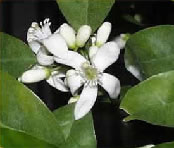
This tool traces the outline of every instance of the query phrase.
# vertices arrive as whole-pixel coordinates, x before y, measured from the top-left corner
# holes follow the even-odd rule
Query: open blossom
[[[73,69],[67,71],[66,77],[67,83],[70,88],[70,90],[73,95],[77,95],[78,89],[83,85],[83,89],[78,100],[76,104],[74,113],[75,115],[75,119],[77,120],[81,118],[88,113],[96,101],[98,89],[98,85],[102,86],[108,93],[110,97],[114,99],[117,98],[120,92],[120,84],[119,80],[115,77],[109,74],[105,73],[104,72],[105,69],[112,64],[117,60],[120,52],[120,50],[115,42],[109,42],[105,43],[107,39],[105,39],[105,41],[101,47],[97,47],[96,44],[96,39],[94,36],[93,41],[93,45],[89,48],[90,59],[88,60],[78,53],[73,51],[68,51],[66,54],[66,58],[64,58],[58,57],[56,53],[53,53],[55,57],[55,61],[62,64],[67,65],[72,67]],[[108,39],[108,35],[107,33],[107,37]],[[59,46],[58,43],[57,46]]]
[[[31,83],[38,82],[42,80],[46,80],[49,84],[57,89],[65,92],[68,91],[68,88],[62,79],[66,78],[65,77],[65,73],[59,71],[55,68],[50,69],[49,66],[51,67],[54,63],[54,58],[52,54],[50,53],[52,52],[56,53],[59,56],[64,57],[61,55],[65,55],[64,52],[68,51],[68,48],[65,41],[61,35],[60,35],[56,32],[52,34],[50,28],[51,22],[50,24],[49,19],[45,19],[43,23],[41,22],[39,27],[39,23],[33,22],[30,28],[28,29],[27,38],[28,43],[32,50],[36,55],[37,60],[39,65],[40,66],[36,65],[32,68],[31,69],[24,72],[19,79],[21,82],[26,83]],[[53,46],[55,42],[59,44],[61,45],[57,47]],[[51,48],[51,52],[49,51]]]
[[[32,23],[32,24],[28,31],[28,37],[27,35],[28,42],[34,53],[36,54],[38,62],[41,66],[35,66],[31,69],[23,73],[19,80],[25,83],[31,83],[40,81],[46,79],[49,84],[59,90],[64,91],[68,91],[67,85],[68,86],[73,96],[75,96],[70,99],[69,103],[77,101],[74,112],[75,118],[77,120],[81,118],[87,114],[95,103],[97,97],[98,87],[99,84],[102,87],[108,92],[109,96],[113,99],[117,98],[120,92],[120,81],[114,76],[104,72],[105,69],[115,62],[118,58],[120,51],[120,49],[115,42],[106,42],[109,36],[111,29],[111,24],[108,22],[104,22],[97,32],[96,36],[92,37],[92,45],[89,49],[89,58],[86,58],[77,52],[68,50],[68,48],[75,50],[76,48],[83,47],[89,38],[91,34],[91,28],[86,25],[82,25],[79,29],[76,34],[72,27],[67,24],[63,24],[56,32],[52,34],[50,28],[50,23],[47,18],[44,23],[40,23],[41,27],[36,23]],[[72,69],[68,70],[65,76],[65,72],[60,72],[57,68],[53,68],[52,66],[54,62],[72,67]],[[83,87],[81,94],[79,94],[79,88]]]

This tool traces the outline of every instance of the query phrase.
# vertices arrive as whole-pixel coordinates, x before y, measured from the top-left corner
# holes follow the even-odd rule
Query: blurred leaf
[[[36,61],[31,49],[23,42],[20,40],[7,34],[0,32],[0,70],[7,71],[7,72],[15,77],[19,77],[22,73],[23,72],[31,65],[35,63]]]
[[[4,147],[5,148],[57,148],[53,145],[51,145],[47,143],[29,135],[28,135],[25,133],[19,131],[13,130],[15,129],[4,128],[0,128],[0,146]]]
[[[66,144],[65,144],[60,148],[96,148],[96,143],[95,134],[94,130],[92,117],[91,113],[88,113],[86,116],[79,120],[75,120],[74,117],[74,110],[75,104],[70,104],[63,107],[58,109],[59,110],[54,111],[54,114],[56,117],[59,125],[62,129],[66,139]]]
[[[44,104],[41,100],[22,84],[17,81],[11,76],[7,73],[5,72],[0,72],[0,81],[1,83],[0,88],[1,92],[0,97],[1,101],[0,102],[0,120],[1,124],[13,129],[24,132],[27,134],[37,138],[41,140],[43,140],[50,144],[58,145],[64,142],[64,137],[55,117],[54,116]]]
[[[164,143],[157,145],[154,147],[152,148],[174,148],[174,142],[166,142],[168,143]]]
[[[116,0],[100,0],[102,1],[96,0],[57,0],[57,2],[59,6],[60,9],[67,20],[75,29],[76,30],[82,25],[86,24],[91,26],[93,30],[93,32],[99,27],[106,17],[111,8],[115,1]]]
[[[125,121],[133,120],[136,119],[146,121],[153,124],[158,125],[173,127],[174,127],[174,117],[173,119],[174,111],[174,71],[169,71],[171,72],[162,73],[152,77],[142,82],[138,85],[130,89],[122,100],[120,107],[120,108],[125,110],[129,115],[129,116],[125,118]]]
[[[127,42],[126,46],[125,59],[126,68],[131,72],[132,72],[134,76],[141,80],[145,79],[151,76],[162,72],[166,72],[174,69],[174,26],[172,25],[162,25],[164,26],[159,26],[146,29],[138,32],[131,36]]]

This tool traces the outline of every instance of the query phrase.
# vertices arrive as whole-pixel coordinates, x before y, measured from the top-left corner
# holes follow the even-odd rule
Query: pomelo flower
[[[71,93],[75,96],[78,91],[78,89],[83,85],[83,89],[78,100],[76,104],[74,113],[75,115],[75,119],[77,120],[81,118],[88,113],[96,101],[98,89],[98,85],[102,86],[108,93],[111,98],[113,99],[117,98],[120,92],[120,83],[118,79],[110,74],[104,73],[104,70],[116,61],[120,52],[120,50],[115,42],[108,42],[99,48],[97,52],[93,58],[89,61],[79,54],[75,53],[72,51],[68,53],[69,55],[69,60],[67,59],[64,61],[58,58],[54,59],[59,63],[65,64],[73,67],[74,69],[69,70],[66,75],[67,83],[70,88]],[[76,55],[75,58],[74,57],[73,59],[74,55]]]
[[[55,56],[54,59],[57,63],[69,66],[71,66],[73,69],[67,71],[66,77],[67,83],[67,84],[70,88],[71,93],[75,96],[78,95],[78,89],[83,85],[83,89],[77,102],[75,106],[75,112],[74,110],[75,119],[77,120],[81,118],[88,113],[96,101],[98,89],[98,85],[102,86],[108,93],[110,97],[114,99],[117,98],[120,92],[120,83],[118,79],[110,74],[104,73],[104,70],[112,64],[117,60],[120,52],[119,48],[115,42],[109,42],[105,43],[107,40],[109,36],[110,31],[107,30],[107,31],[100,27],[97,33],[96,37],[92,37],[92,45],[89,50],[89,60],[88,60],[77,52],[71,51],[66,52],[66,56],[60,57],[57,53],[51,52]],[[102,42],[99,47],[97,44],[97,40],[98,42],[101,37]],[[104,25],[104,29],[108,29],[107,27],[108,25]],[[59,44],[55,42],[56,47],[57,46],[61,46]],[[106,31],[106,33],[101,33],[99,32],[104,32]],[[109,29],[111,27],[109,24]],[[68,36],[68,32],[66,35]]]
[[[98,89],[98,84],[102,87],[108,92],[109,96],[113,99],[117,98],[120,92],[120,83],[118,79],[110,74],[104,73],[104,70],[112,64],[117,60],[120,52],[119,48],[115,42],[106,42],[109,36],[111,28],[111,23],[106,22],[98,29],[96,37],[92,37],[92,45],[89,49],[89,59],[87,59],[77,52],[68,50],[68,46],[73,45],[74,41],[74,37],[77,44],[77,38],[83,41],[83,46],[88,39],[90,35],[88,27],[82,26],[82,30],[81,28],[75,37],[74,35],[74,31],[65,24],[62,32],[62,25],[55,34],[51,34],[45,38],[45,35],[37,35],[37,41],[39,41],[40,45],[44,45],[48,52],[49,52],[53,55],[53,59],[59,64],[67,65],[73,68],[67,71],[66,76],[66,82],[69,87],[71,92],[73,96],[77,96],[79,91],[78,91],[83,85],[83,89],[78,99],[76,98],[77,101],[74,112],[75,118],[77,120],[81,118],[88,113],[96,101]],[[81,37],[78,37],[78,33],[80,34]],[[87,38],[85,35],[87,31]]]
[[[28,43],[32,50],[36,55],[36,56],[38,63],[37,65],[23,73],[19,80],[20,81],[24,83],[33,83],[38,82],[42,80],[46,80],[49,84],[57,89],[65,92],[68,91],[68,88],[64,82],[65,74],[65,72],[62,72],[57,69],[59,68],[53,68],[54,60],[54,56],[50,53],[52,52],[56,53],[59,56],[63,57],[68,49],[68,48],[65,41],[62,36],[57,33],[57,30],[53,35],[51,32],[50,28],[51,22],[50,24],[49,19],[45,19],[43,23],[41,22],[39,27],[39,23],[33,22],[30,28],[28,29],[27,38]],[[55,42],[59,44],[61,45],[55,47],[55,46]],[[51,48],[51,52],[49,51]]]

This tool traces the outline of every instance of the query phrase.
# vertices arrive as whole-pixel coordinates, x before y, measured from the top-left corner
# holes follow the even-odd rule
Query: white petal
[[[89,55],[91,62],[93,58],[96,54],[99,48],[96,46],[91,46],[89,49]]]
[[[86,25],[82,25],[79,29],[77,33],[76,41],[76,45],[79,47],[83,47],[84,46],[86,42],[89,38],[92,32],[92,30],[90,26]]]
[[[64,39],[58,34],[55,34],[51,35],[51,36],[47,38],[42,41],[44,45],[47,49],[49,52],[58,57],[66,57],[66,54],[68,50],[68,48]]]
[[[70,88],[70,90],[73,96],[75,94],[79,87],[80,88],[81,87],[83,83],[82,84],[82,79],[80,75],[74,70],[69,70],[66,75],[66,77],[67,83]]]
[[[39,42],[35,41],[30,41],[32,42],[28,42],[28,44],[34,53],[37,54],[41,46]]]
[[[81,96],[80,94],[80,98],[77,102],[75,106],[75,110],[74,112],[76,121],[77,120],[81,118],[87,114],[90,110],[94,104],[96,100],[97,96],[97,86],[93,87],[87,86],[85,86],[82,91]]]
[[[54,59],[57,63],[62,64],[69,66],[70,66],[76,69],[80,69],[83,63],[87,61],[83,56],[76,52],[72,51],[68,51],[67,54],[68,55],[64,58],[55,57]]]
[[[19,81],[23,82],[24,83],[33,83],[38,82],[47,78],[50,74],[51,73],[47,70],[49,69],[44,68],[42,69],[32,69],[24,72],[20,78],[19,77]]]
[[[113,99],[117,98],[120,92],[120,81],[115,77],[109,74],[105,73],[103,73],[101,79],[100,77],[100,82],[99,84],[108,92],[109,96]]]
[[[61,73],[57,73],[55,74],[51,74],[53,75],[48,78],[50,79],[47,79],[47,83],[50,83],[48,84],[55,88],[63,92],[68,92],[69,91],[67,86],[61,78],[66,76],[64,75],[66,74]]]
[[[75,33],[74,29],[70,26],[67,24],[65,23],[61,25],[59,29],[59,31],[60,35],[64,38],[67,44],[70,49],[74,49],[75,47]]]
[[[107,42],[107,43],[103,45],[103,46],[99,48],[95,56],[92,60],[92,62],[96,67],[96,68],[102,72],[104,70],[109,66],[115,62],[118,58],[120,51],[120,50],[117,45],[116,43],[112,42]]]
[[[40,65],[46,66],[50,65],[54,63],[54,59],[53,56],[51,56],[47,55],[47,54],[44,48],[40,48],[40,49],[37,54],[37,60]]]
[[[99,46],[103,45],[107,40],[110,34],[111,30],[111,23],[107,22],[104,22],[98,30],[97,32],[96,39],[96,45]]]

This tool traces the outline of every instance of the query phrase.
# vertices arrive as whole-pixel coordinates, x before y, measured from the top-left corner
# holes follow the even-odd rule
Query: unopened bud
[[[99,47],[103,45],[107,40],[110,34],[111,30],[111,23],[107,22],[104,22],[98,30],[97,32],[96,39],[96,45]]]
[[[19,77],[19,81],[20,81],[24,83],[33,83],[41,81],[49,77],[51,73],[50,70],[46,69],[47,68],[43,68],[41,69],[32,69],[24,72],[20,78]]]
[[[74,29],[70,26],[67,24],[65,23],[61,25],[59,29],[59,31],[60,35],[64,38],[67,44],[70,49],[74,49],[75,47],[75,39],[76,41],[75,33]]]
[[[80,27],[77,33],[76,41],[76,45],[79,47],[83,47],[89,38],[92,32],[92,31],[91,27],[87,25],[84,25]]]

